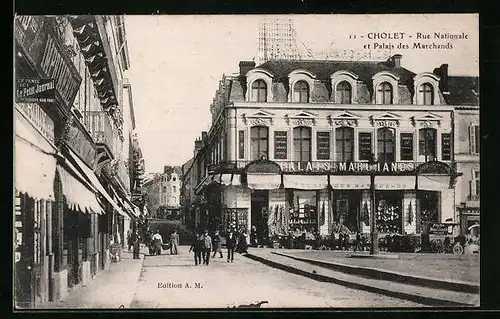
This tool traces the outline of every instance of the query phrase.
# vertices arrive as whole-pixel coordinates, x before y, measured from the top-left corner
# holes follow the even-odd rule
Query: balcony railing
[[[479,194],[476,194],[472,195],[468,195],[467,200],[470,201],[478,201],[480,200],[480,196]]]
[[[114,156],[113,151],[114,142],[113,135],[113,130],[110,121],[109,116],[103,111],[88,111],[89,122],[90,126],[91,134],[96,144],[100,144],[105,145],[110,153]]]

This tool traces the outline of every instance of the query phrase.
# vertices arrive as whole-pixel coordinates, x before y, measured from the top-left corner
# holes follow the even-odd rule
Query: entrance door
[[[260,239],[267,238],[268,229],[267,226],[268,209],[269,203],[269,191],[265,190],[258,190],[252,191],[251,198],[251,226],[256,226],[257,234]]]

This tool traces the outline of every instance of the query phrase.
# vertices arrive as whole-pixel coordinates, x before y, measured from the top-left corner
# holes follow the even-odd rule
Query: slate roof
[[[403,67],[395,68],[391,61],[345,61],[323,60],[270,60],[256,67],[261,68],[269,71],[275,75],[277,81],[281,81],[287,79],[289,74],[293,71],[299,69],[305,69],[316,75],[318,80],[326,81],[330,80],[330,76],[337,71],[343,70],[352,72],[358,76],[360,80],[364,82],[368,86],[372,86],[372,77],[377,73],[383,71],[387,71],[399,77],[400,77],[400,84],[405,85],[412,88],[413,84],[413,78],[416,74]]]
[[[444,94],[444,97],[448,105],[479,105],[479,77],[461,76],[448,76],[448,90],[451,94]]]

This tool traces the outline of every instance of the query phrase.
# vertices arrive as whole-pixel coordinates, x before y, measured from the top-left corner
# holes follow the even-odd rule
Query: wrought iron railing
[[[480,196],[479,194],[476,194],[472,195],[468,195],[467,200],[470,201],[478,201],[480,200]]]

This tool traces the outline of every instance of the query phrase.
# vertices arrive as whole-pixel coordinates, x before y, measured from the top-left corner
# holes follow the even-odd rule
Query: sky
[[[132,86],[137,131],[148,173],[161,172],[164,165],[181,165],[192,157],[195,139],[201,135],[201,131],[209,131],[211,119],[209,108],[223,74],[229,75],[238,72],[238,62],[251,60],[257,55],[258,26],[265,15],[131,15],[125,17],[126,33],[131,67],[125,74]],[[429,72],[444,63],[449,64],[449,75],[479,76],[479,54],[478,15],[456,15],[444,14],[422,15],[333,15],[285,15],[292,19],[297,33],[297,48],[303,52],[310,51],[309,59],[324,59],[327,53],[331,56],[339,55],[345,59],[367,59],[378,60],[396,53],[402,54],[402,66],[416,73]],[[433,37],[435,32],[467,35],[467,39],[445,39],[437,40],[417,39],[417,33]],[[451,43],[453,49],[412,49],[413,42],[444,44]],[[394,37],[403,35],[403,39],[377,40],[367,39],[374,32],[378,34],[390,34]],[[394,49],[372,49],[376,42],[379,47],[392,44]],[[398,48],[399,43],[410,45],[410,49]],[[369,43],[371,50],[364,48]]]

